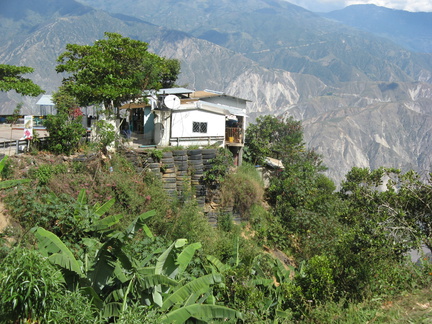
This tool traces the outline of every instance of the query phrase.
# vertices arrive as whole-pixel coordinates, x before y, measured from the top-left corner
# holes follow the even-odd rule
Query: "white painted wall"
[[[171,137],[192,137],[225,136],[225,115],[218,114],[206,111],[195,109],[197,110],[184,110],[186,111],[179,110],[173,111],[172,116],[171,133]],[[207,133],[199,133],[193,132],[193,122],[207,122]]]

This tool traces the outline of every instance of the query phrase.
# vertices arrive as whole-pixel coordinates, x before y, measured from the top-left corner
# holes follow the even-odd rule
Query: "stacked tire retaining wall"
[[[207,189],[203,180],[204,172],[212,168],[212,159],[216,158],[217,149],[194,149],[192,150],[177,150],[162,152],[162,158],[158,161],[154,160],[150,151],[145,151],[131,152],[125,155],[141,170],[150,170],[154,176],[161,180],[163,188],[171,198],[186,199],[191,196],[196,200],[198,205],[202,208],[210,223],[216,226],[219,213],[233,213],[233,206],[225,206],[221,207],[221,201],[219,191]],[[136,155],[141,156],[139,160]],[[211,205],[211,208],[204,208]]]

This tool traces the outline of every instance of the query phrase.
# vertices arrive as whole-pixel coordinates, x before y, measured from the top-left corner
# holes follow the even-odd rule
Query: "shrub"
[[[256,170],[247,165],[239,167],[237,171],[238,172],[227,175],[221,187],[222,205],[229,205],[233,204],[234,208],[234,212],[240,214],[243,219],[248,219],[252,206],[261,204],[264,198],[264,190],[262,182]]]
[[[36,251],[23,248],[16,248],[5,258],[1,264],[0,281],[0,312],[2,315],[2,321],[14,323],[24,321],[32,322],[47,319],[49,311],[53,306],[62,293],[63,288],[63,278],[59,270],[53,267],[49,261]]]
[[[309,260],[305,265],[303,270],[298,277],[298,281],[303,290],[303,293],[306,298],[317,304],[332,300],[336,291],[336,287],[333,274],[332,263],[326,255],[316,255]]]
[[[217,186],[226,179],[225,178],[229,172],[230,168],[234,166],[232,153],[227,149],[223,148],[219,148],[215,158],[214,158],[209,161],[211,164],[211,168],[204,172],[203,179],[206,184],[211,187]]]
[[[48,318],[49,316],[48,323],[54,323],[89,324],[93,324],[102,323],[102,321],[98,321],[92,307],[92,304],[89,299],[88,299],[81,294],[79,290],[71,291],[64,291],[62,294],[58,295],[53,304],[53,307],[49,311]]]

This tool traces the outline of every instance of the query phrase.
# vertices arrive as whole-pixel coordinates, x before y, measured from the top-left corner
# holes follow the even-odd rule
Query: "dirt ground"
[[[0,203],[0,233],[3,233],[4,229],[8,226],[9,226],[9,220],[5,214],[3,212],[5,208],[3,203],[1,201]]]

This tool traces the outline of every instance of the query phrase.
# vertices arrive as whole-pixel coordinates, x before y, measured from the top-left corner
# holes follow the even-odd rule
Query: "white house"
[[[162,89],[155,93],[145,93],[149,103],[139,105],[133,104],[123,106],[123,108],[142,108],[138,109],[131,109],[131,116],[132,130],[143,135],[144,143],[149,145],[166,146],[189,146],[193,145],[204,146],[212,145],[229,148],[236,158],[236,163],[241,164],[246,125],[246,106],[247,100],[217,92],[208,90],[202,91],[194,91],[183,88],[173,88],[169,89]]]

